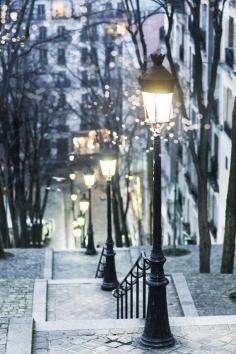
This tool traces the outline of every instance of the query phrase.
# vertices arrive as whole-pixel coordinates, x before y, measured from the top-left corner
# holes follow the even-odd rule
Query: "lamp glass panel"
[[[80,201],[79,203],[80,211],[83,213],[87,212],[87,211],[89,207],[89,202],[85,200],[84,201]]]
[[[145,119],[147,124],[153,124],[153,125],[157,124],[168,123],[170,120],[172,116],[172,105],[173,93],[156,93],[142,92],[144,105],[145,109],[145,115],[146,115]]]
[[[72,201],[76,201],[78,196],[76,195],[78,194],[71,194],[71,199]]]
[[[74,173],[70,173],[69,177],[71,181],[72,179],[72,181],[76,179],[76,174]]]
[[[100,160],[101,169],[103,176],[107,178],[107,179],[111,179],[115,174],[116,168],[116,160]]]
[[[84,176],[84,180],[87,187],[90,188],[94,185],[95,181],[95,174],[85,174]]]
[[[77,219],[77,223],[79,227],[83,227],[85,224],[85,218],[83,216],[79,216]]]
[[[75,228],[73,231],[73,236],[76,238],[78,238],[82,236],[82,230],[79,228]]]

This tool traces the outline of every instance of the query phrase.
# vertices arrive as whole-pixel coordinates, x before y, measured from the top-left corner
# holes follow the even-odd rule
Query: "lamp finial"
[[[152,55],[151,53],[151,58],[154,64],[158,66],[162,65],[163,62],[165,57],[165,54],[153,53]]]

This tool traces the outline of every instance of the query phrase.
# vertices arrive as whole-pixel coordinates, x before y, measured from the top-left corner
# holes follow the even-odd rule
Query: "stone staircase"
[[[143,319],[116,320],[116,301],[111,293],[100,290],[102,280],[94,278],[99,256],[87,256],[84,251],[55,251],[47,249],[45,256],[45,266],[44,279],[35,279],[33,302],[33,309],[32,320],[13,319],[9,331],[9,339],[7,345],[7,354],[65,354],[72,353],[89,354],[104,353],[108,352],[113,354],[157,352],[154,350],[147,350],[139,346],[138,339],[143,329],[144,323]],[[164,353],[196,353],[200,354],[215,353],[235,353],[226,338],[236,337],[236,316],[206,316],[199,317],[183,273],[173,273],[168,275],[170,283],[167,289],[168,304],[171,328],[176,339],[176,344],[174,348],[160,351]],[[133,247],[129,249],[116,249],[116,267],[119,280],[123,278],[136,260],[140,252],[138,248]]]

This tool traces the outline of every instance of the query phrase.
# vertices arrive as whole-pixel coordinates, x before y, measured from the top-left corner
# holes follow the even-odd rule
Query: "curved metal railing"
[[[122,319],[135,318],[133,317],[139,318],[141,312],[144,319],[146,315],[146,306],[147,302],[146,299],[147,293],[146,276],[147,272],[150,268],[150,265],[145,254],[146,253],[141,253],[131,269],[117,288],[118,289],[113,290],[113,295],[117,301],[117,319],[121,318]]]

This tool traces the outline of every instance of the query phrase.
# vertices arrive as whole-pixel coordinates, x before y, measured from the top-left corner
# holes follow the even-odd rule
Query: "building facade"
[[[210,232],[213,243],[223,243],[224,231],[226,200],[230,165],[231,145],[232,113],[236,92],[236,1],[226,1],[223,19],[223,31],[221,47],[221,56],[218,69],[212,116],[210,126],[205,128],[209,130],[209,143],[210,149],[208,179],[208,199]],[[164,212],[166,242],[172,243],[173,228],[176,224],[177,239],[182,243],[188,241],[199,242],[197,203],[197,179],[187,141],[181,133],[183,127],[175,132],[178,136],[177,140],[169,138],[172,143],[166,142],[164,146],[165,164],[163,170],[166,186],[164,192],[166,208]],[[199,134],[199,126],[200,118],[195,99],[193,82],[194,76],[195,55],[192,34],[194,30],[191,15],[187,5],[182,7],[175,15],[172,39],[172,50],[177,69],[185,90],[185,97],[194,137],[198,142]],[[213,48],[213,35],[211,9],[208,1],[202,1],[201,8],[201,39],[203,63],[203,84],[204,92],[206,94],[209,82]]]

